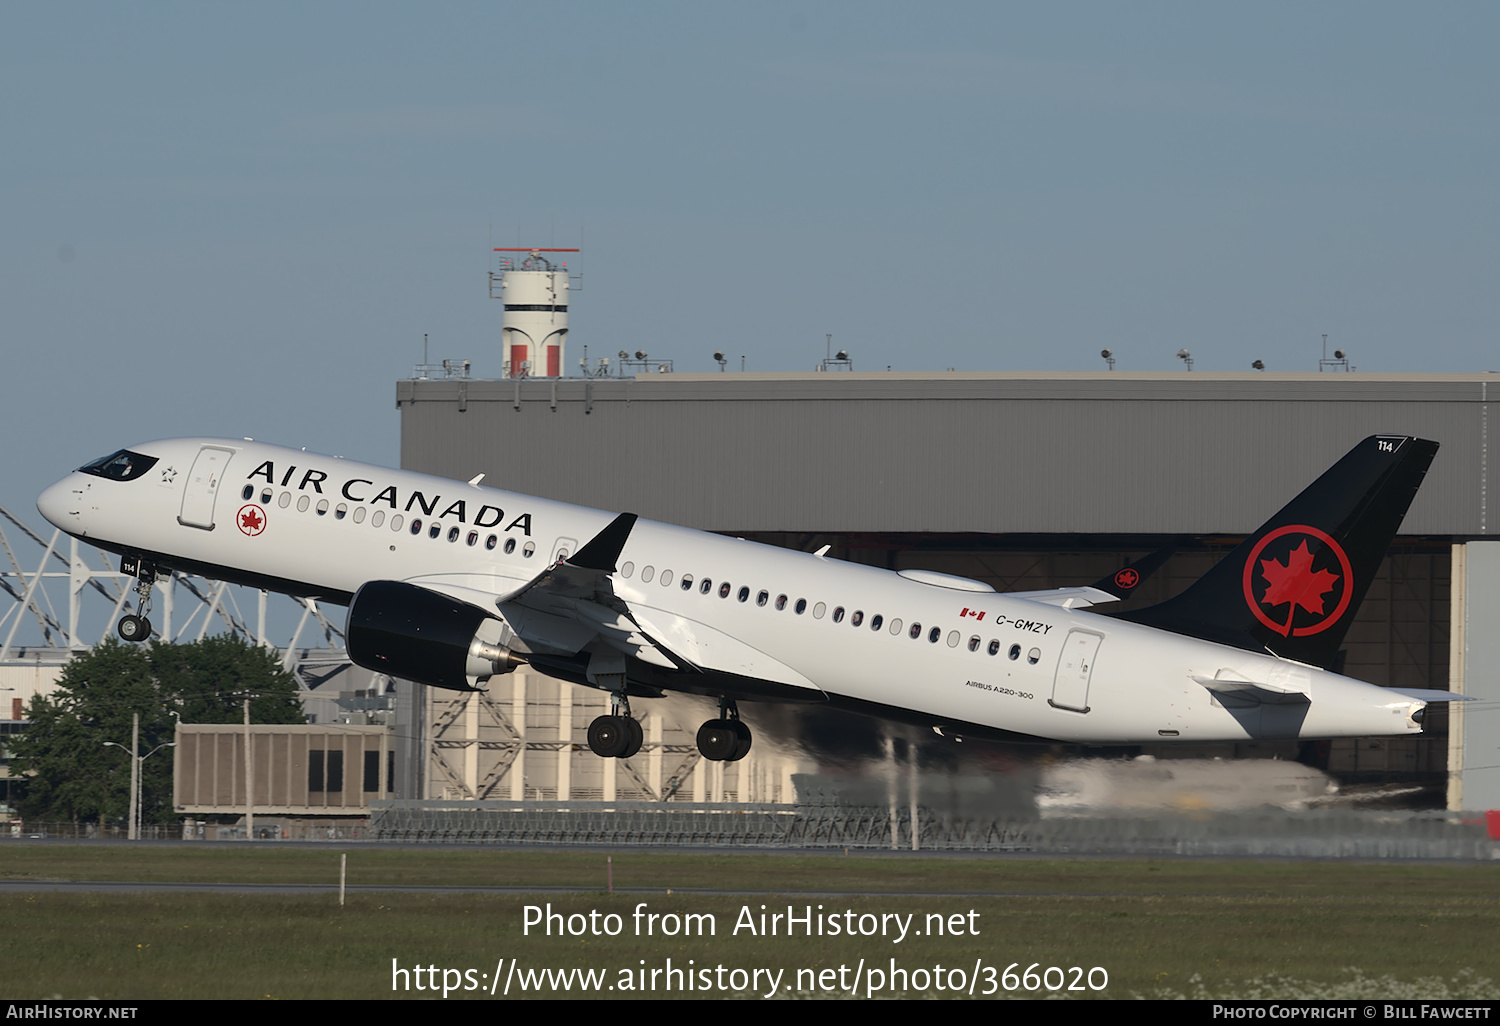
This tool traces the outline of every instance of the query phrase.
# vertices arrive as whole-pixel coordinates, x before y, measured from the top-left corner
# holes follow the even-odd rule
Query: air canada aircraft
[[[1188,589],[1162,604],[1109,617],[1090,609],[1128,595],[1147,567],[1128,567],[1097,585],[1001,594],[983,582],[922,570],[893,572],[800,552],[483,487],[480,476],[464,483],[253,442],[194,438],[150,442],[90,462],[42,493],[37,508],[61,530],[119,555],[139,599],[116,629],[126,641],[147,641],[152,584],[174,570],[347,606],[346,642],[351,659],[365,668],[434,687],[471,691],[524,663],[563,680],[608,691],[612,710],[589,725],[589,748],[602,757],[631,757],[643,742],[630,702],[680,691],[718,699],[719,716],[702,724],[696,744],[708,760],[740,760],[752,744],[737,702],[820,703],[931,728],[942,736],[1097,745],[1394,735],[1420,733],[1425,704],[1462,698],[1449,692],[1378,687],[1333,673],[1345,633],[1439,446],[1402,435],[1368,437]]]

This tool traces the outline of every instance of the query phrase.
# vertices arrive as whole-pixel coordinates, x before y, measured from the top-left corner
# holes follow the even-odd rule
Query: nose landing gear
[[[134,643],[150,639],[153,628],[147,616],[150,610],[152,589],[158,574],[157,568],[152,564],[136,557],[125,557],[122,561],[121,572],[136,575],[134,590],[138,596],[135,614],[125,614],[117,624],[117,633],[122,640]]]
[[[122,640],[133,643],[143,641],[150,637],[153,628],[149,620],[143,616],[131,614],[125,614],[117,624],[117,633]]]

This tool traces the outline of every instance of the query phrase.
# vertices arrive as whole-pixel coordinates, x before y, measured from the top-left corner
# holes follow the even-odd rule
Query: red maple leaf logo
[[[1289,634],[1297,607],[1317,616],[1325,615],[1325,596],[1332,591],[1341,576],[1328,570],[1312,570],[1313,557],[1305,540],[1288,554],[1285,565],[1274,559],[1260,560],[1261,574],[1269,586],[1260,600],[1262,604],[1273,607],[1290,604],[1286,626],[1281,630],[1284,636]]]
[[[263,514],[257,509],[253,507],[243,507],[239,516],[239,526],[244,533],[251,536],[257,535],[264,528],[265,520]]]

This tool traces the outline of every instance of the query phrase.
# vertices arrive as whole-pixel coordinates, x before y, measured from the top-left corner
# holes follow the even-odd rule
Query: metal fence
[[[368,834],[371,840],[436,843],[569,844],[770,848],[1024,852],[1071,854],[1197,855],[1490,859],[1500,853],[1481,816],[1435,812],[1283,811],[1192,816],[1082,817],[995,819],[962,818],[917,808],[915,846],[911,810],[821,803],[796,805],[621,802],[482,802],[394,801],[373,803]]]

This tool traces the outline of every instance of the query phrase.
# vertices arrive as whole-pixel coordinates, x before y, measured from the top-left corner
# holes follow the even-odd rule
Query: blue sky
[[[1177,349],[1191,349],[1198,370],[1315,369],[1324,331],[1365,371],[1496,370],[1497,6],[1478,4],[555,3],[6,4],[0,12],[0,283],[8,437],[0,502],[34,520],[34,494],[69,468],[130,441],[185,434],[248,435],[390,464],[398,454],[393,382],[420,360],[425,331],[434,357],[471,358],[480,377],[500,374],[499,307],[486,288],[492,245],[583,245],[568,362],[628,347],[706,372],[717,348],[757,370],[810,370],[830,331],[860,369],[1102,370],[1099,348],[1112,347],[1123,370],[1175,370]]]

